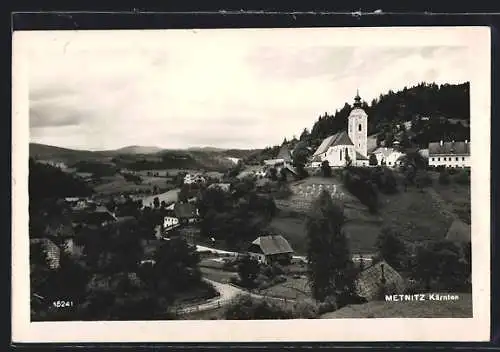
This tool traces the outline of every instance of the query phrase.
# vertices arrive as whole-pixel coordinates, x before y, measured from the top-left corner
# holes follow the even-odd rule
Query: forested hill
[[[363,102],[363,109],[368,113],[368,135],[382,132],[387,124],[393,124],[401,122],[410,121],[417,116],[442,117],[453,119],[470,120],[470,113],[469,82],[457,85],[446,84],[442,85],[422,83],[414,87],[404,89],[397,92],[390,91],[385,94],[381,94],[378,99],[374,99],[370,104]],[[332,115],[327,114],[320,116],[311,129],[310,139],[322,139],[347,127],[347,119],[352,108],[347,102],[342,109],[338,110]]]
[[[376,138],[377,145],[383,144],[390,147],[396,135],[407,134],[401,130],[404,123],[412,120],[411,137],[406,146],[425,148],[429,142],[440,140],[459,140],[470,139],[470,131],[468,125],[470,118],[470,100],[469,93],[470,83],[466,83],[454,85],[450,84],[438,85],[434,83],[424,83],[395,92],[391,90],[368,103],[362,100],[362,108],[368,113],[368,135]],[[320,144],[323,139],[346,128],[348,118],[353,106],[346,102],[344,106],[332,115],[326,113],[318,117],[311,129],[305,128],[298,139],[294,137],[291,141],[284,140],[282,144],[289,144],[292,148],[299,140],[306,142],[312,151]],[[252,155],[247,161],[256,162],[275,157],[279,150],[279,145],[268,147],[258,154]],[[456,124],[457,121],[467,122],[462,124]],[[429,119],[422,120],[422,116]]]

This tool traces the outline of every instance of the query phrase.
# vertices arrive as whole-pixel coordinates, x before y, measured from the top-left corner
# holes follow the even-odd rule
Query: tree
[[[154,197],[153,204],[155,209],[158,209],[160,206],[160,202],[158,197]]]
[[[437,290],[445,292],[458,292],[468,287],[468,280],[470,273],[468,264],[463,260],[460,248],[452,242],[444,240],[432,241],[418,247],[414,259],[412,270],[413,277],[427,290]]]
[[[300,141],[308,141],[310,136],[310,134],[307,128],[305,128],[301,134],[300,137]]]
[[[277,176],[277,172],[276,168],[272,167],[272,169],[271,167],[269,171],[270,177],[270,179],[274,181],[277,181],[278,177]]]
[[[331,177],[332,173],[331,168],[329,164],[328,160],[324,160],[321,165],[322,172],[324,177]]]
[[[383,228],[379,236],[378,236],[376,245],[380,256],[391,266],[397,270],[403,270],[406,262],[407,251],[405,243],[398,237],[396,231],[391,228],[387,227]]]
[[[309,278],[311,283],[312,292],[313,296],[316,300],[323,301],[330,296],[336,297],[340,304],[348,302],[354,295],[354,266],[351,257],[349,242],[347,238],[342,230],[345,219],[343,210],[339,205],[334,204],[328,192],[323,191],[318,198],[313,203],[309,214],[306,221],[308,240],[308,248],[307,253]]]
[[[259,273],[260,269],[258,261],[248,255],[246,255],[239,261],[238,266],[238,272],[240,279],[242,285],[250,288],[255,285],[255,281]]]
[[[346,167],[348,167],[352,166],[352,160],[348,154],[346,154],[345,157],[346,163]]]
[[[301,177],[303,177],[305,173],[305,164],[306,164],[309,153],[307,146],[305,142],[301,141],[295,146],[292,157],[293,166],[297,169],[297,171]]]
[[[378,165],[378,161],[375,155],[376,154],[370,154],[369,159],[369,165],[372,166],[376,166]]]

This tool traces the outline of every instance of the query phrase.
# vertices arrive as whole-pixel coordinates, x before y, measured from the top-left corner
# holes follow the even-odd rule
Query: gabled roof
[[[282,159],[285,161],[290,162],[291,160],[291,152],[288,146],[287,145],[283,145],[280,149],[276,157],[276,159]]]
[[[368,300],[372,300],[378,296],[382,283],[382,272],[385,279],[385,285],[399,292],[403,291],[405,287],[405,281],[401,275],[385,261],[381,261],[363,270],[359,275],[356,283],[358,294]]]
[[[174,210],[176,217],[181,218],[193,218],[197,216],[197,213],[196,208],[193,204],[189,203],[176,203],[174,207]]]
[[[451,224],[446,236],[446,239],[451,241],[458,242],[470,242],[471,240],[471,226],[458,219],[454,220],[452,224]]]
[[[287,240],[283,236],[279,235],[272,235],[268,236],[261,236],[252,242],[252,244],[258,246],[262,250],[263,254],[268,255],[287,253],[292,253],[293,250]]]
[[[430,156],[435,155],[470,155],[470,142],[442,142],[442,146],[440,142],[433,142],[429,144],[429,148],[428,148]]]
[[[335,134],[324,139],[320,146],[317,149],[313,155],[315,156],[324,153],[328,150],[329,147],[340,145],[354,145],[352,141],[348,135],[346,131],[342,131]]]

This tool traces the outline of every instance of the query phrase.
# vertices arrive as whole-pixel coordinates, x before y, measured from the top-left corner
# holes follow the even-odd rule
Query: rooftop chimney
[[[465,144],[469,143],[468,142],[468,140],[465,140]]]
[[[440,140],[440,146],[444,145],[443,144],[443,140]]]

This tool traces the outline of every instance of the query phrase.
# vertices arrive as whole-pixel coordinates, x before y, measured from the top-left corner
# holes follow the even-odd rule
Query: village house
[[[214,183],[210,185],[209,185],[207,189],[220,189],[225,192],[230,192],[231,186],[231,184],[229,183]]]
[[[382,294],[399,294],[403,293],[406,287],[406,283],[403,277],[393,268],[386,262],[384,260],[372,265],[365,269],[360,273],[356,282],[356,286],[357,294],[368,301],[383,299]]]
[[[176,217],[167,216],[165,217],[164,218],[163,227],[163,231],[166,232],[170,231],[170,230],[174,229],[180,225],[179,219]]]
[[[293,250],[288,241],[282,235],[269,235],[267,236],[261,236],[254,240],[248,249],[249,254],[260,262],[267,264],[271,264],[276,262],[285,265],[290,263],[293,254]]]
[[[471,163],[470,158],[470,143],[466,140],[463,142],[445,142],[442,141],[430,143],[428,148],[429,154],[428,160],[429,166],[438,167],[436,166],[453,167],[470,167]]]
[[[405,155],[405,154],[393,148],[381,147],[376,149],[373,153],[377,160],[377,165],[384,165],[390,167],[395,167],[400,165],[401,157]]]
[[[273,167],[277,169],[288,166],[288,165],[292,166],[292,152],[286,144],[282,145],[277,155],[274,159],[270,159],[264,160],[264,165],[268,167],[268,168]]]
[[[59,268],[60,264],[60,248],[51,240],[47,238],[34,238],[30,240],[30,251],[32,251],[35,246],[40,245],[44,251],[46,255],[47,261],[49,268],[54,269]]]
[[[471,242],[471,226],[462,221],[463,220],[456,219],[451,224],[446,236],[446,240],[458,243],[464,243]]]
[[[174,210],[175,217],[178,219],[181,224],[188,224],[196,222],[199,218],[199,212],[195,205],[191,203],[175,203]]]
[[[205,183],[206,181],[206,179],[202,176],[198,174],[196,174],[194,175],[189,173],[184,176],[184,181],[183,179],[184,184],[190,184],[201,183]]]
[[[341,131],[324,139],[313,155],[310,164],[313,167],[319,167],[326,159],[331,167],[345,167],[350,159],[352,166],[368,166],[367,147],[367,128],[368,116],[365,111],[361,108],[361,99],[358,93],[355,98],[354,107],[348,118],[348,127],[347,131]]]

